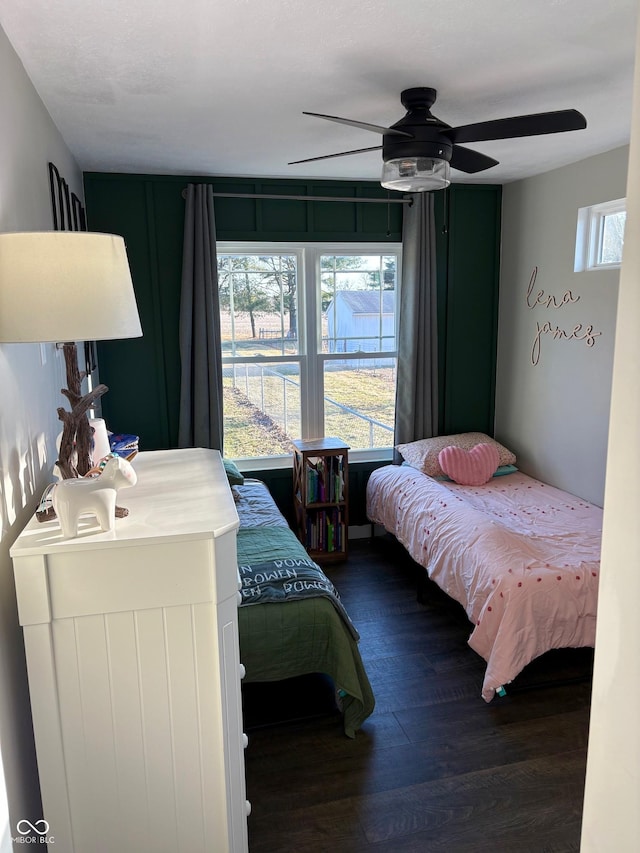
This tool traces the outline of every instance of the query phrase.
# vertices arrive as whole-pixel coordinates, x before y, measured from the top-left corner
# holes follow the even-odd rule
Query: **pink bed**
[[[391,532],[442,589],[464,607],[473,627],[468,644],[488,662],[481,695],[489,703],[499,688],[509,683],[531,660],[554,648],[594,646],[601,541],[602,509],[519,472],[493,478],[483,486],[466,486],[434,479],[406,465],[390,465],[373,471],[367,487],[367,512],[369,519]]]

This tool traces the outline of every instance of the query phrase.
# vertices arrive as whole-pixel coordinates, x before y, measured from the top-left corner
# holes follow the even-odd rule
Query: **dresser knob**
[[[246,670],[245,666],[241,663],[239,665],[239,669],[240,679],[244,679],[246,674]]]
[[[243,748],[245,749],[247,748],[249,743],[249,739],[246,733],[243,732],[242,735]]]
[[[251,814],[252,807],[250,801],[246,800],[245,807],[247,817]]]

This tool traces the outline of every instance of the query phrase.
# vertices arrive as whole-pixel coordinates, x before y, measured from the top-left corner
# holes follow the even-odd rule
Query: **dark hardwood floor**
[[[516,680],[505,697],[486,703],[479,697],[485,664],[467,645],[470,626],[462,609],[427,581],[426,605],[416,600],[417,568],[396,541],[388,537],[351,542],[348,562],[326,568],[361,635],[361,651],[376,698],[376,709],[353,741],[343,734],[330,683],[323,676],[274,685],[245,685],[245,727],[250,735],[246,758],[247,793],[253,808],[249,821],[250,853],[432,853],[482,853],[561,853],[579,850],[593,655],[590,649],[554,651],[532,663]]]

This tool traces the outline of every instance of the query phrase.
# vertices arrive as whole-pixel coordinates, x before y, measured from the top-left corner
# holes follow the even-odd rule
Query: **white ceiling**
[[[473,177],[453,171],[453,180],[500,183],[532,175],[629,143],[637,0],[320,0],[180,0],[0,0],[0,22],[65,140],[83,170],[210,175],[379,179],[381,156],[376,152],[289,167],[287,161],[381,144],[380,135],[302,115],[303,109],[388,126],[405,114],[398,96],[403,88],[428,85],[439,91],[433,114],[453,126],[514,115],[569,108],[579,109],[587,119],[587,130],[533,138],[469,145],[499,160],[501,165]]]

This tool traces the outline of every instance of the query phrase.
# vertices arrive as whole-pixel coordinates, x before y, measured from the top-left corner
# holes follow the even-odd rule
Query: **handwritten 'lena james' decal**
[[[536,329],[530,353],[531,363],[534,367],[539,363],[541,352],[541,342],[543,337],[549,335],[555,340],[571,340],[584,341],[589,348],[593,347],[602,332],[594,330],[593,324],[576,323],[571,330],[567,330],[547,320],[546,322],[536,322]],[[568,305],[577,303],[581,299],[580,295],[574,295],[571,290],[566,290],[560,298],[553,294],[547,294],[542,288],[533,295],[539,267],[534,266],[527,289],[525,300],[528,308],[533,310],[538,307],[560,309]]]

